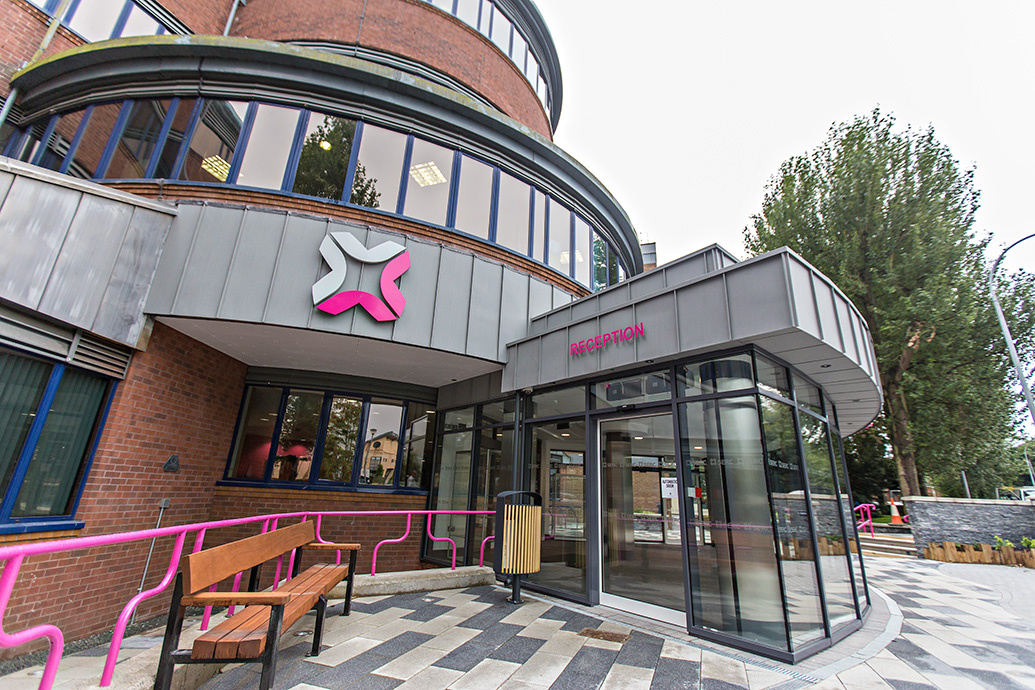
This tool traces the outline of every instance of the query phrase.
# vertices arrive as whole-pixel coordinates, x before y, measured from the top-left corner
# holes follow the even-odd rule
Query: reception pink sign
[[[609,345],[633,340],[644,335],[644,327],[642,322],[622,329],[597,335],[586,340],[581,340],[570,345],[570,354],[575,356],[606,347]]]

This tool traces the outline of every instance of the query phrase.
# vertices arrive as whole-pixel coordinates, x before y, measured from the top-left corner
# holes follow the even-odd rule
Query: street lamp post
[[[1022,388],[1033,424],[1035,424],[1035,403],[1017,352],[1015,344],[1004,314],[996,294],[995,285],[995,278],[998,267],[1007,252],[1019,243],[1035,237],[1035,232],[1014,242],[1003,250],[993,265],[989,275],[989,284],[990,292],[997,316],[1018,378]],[[1028,460],[1028,471],[1033,484],[1035,486],[1035,472],[1033,472],[1031,464]],[[1027,454],[1025,456],[1027,462]]]

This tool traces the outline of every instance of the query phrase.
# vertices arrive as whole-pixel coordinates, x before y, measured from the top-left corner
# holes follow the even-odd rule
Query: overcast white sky
[[[835,0],[726,1],[674,0],[536,0],[557,45],[564,79],[564,103],[555,142],[589,168],[623,205],[644,241],[656,241],[661,262],[671,260],[715,241],[743,258],[742,230],[760,207],[766,183],[786,158],[812,150],[823,141],[831,124],[869,113],[876,106],[894,114],[901,127],[924,128],[930,124],[964,167],[976,166],[976,184],[982,195],[977,230],[993,233],[994,256],[1009,242],[1035,231],[1027,213],[1035,177],[1035,139],[1032,134],[1035,3],[913,0],[842,2]],[[1034,238],[1008,253],[1007,267],[1035,269]]]
[[[559,53],[564,81],[563,110],[555,142],[594,173],[625,208],[643,241],[655,241],[661,263],[715,242],[744,258],[743,229],[760,208],[766,183],[786,158],[811,151],[824,140],[830,125],[869,113],[876,106],[894,115],[900,127],[933,128],[964,168],[973,167],[982,202],[976,225],[979,236],[991,232],[990,262],[1009,243],[1035,231],[1029,208],[1035,184],[1035,134],[1033,130],[1035,59],[1035,3],[1015,1],[963,2],[956,0],[724,0],[535,0],[550,28]],[[1035,270],[1035,237],[1011,250],[1003,264],[1009,269]]]

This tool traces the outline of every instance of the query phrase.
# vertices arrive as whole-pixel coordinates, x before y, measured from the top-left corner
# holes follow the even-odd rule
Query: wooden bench
[[[326,594],[341,581],[347,579],[347,590],[342,616],[350,612],[354,573],[358,544],[331,544],[315,542],[315,523],[308,521],[198,552],[185,557],[176,578],[162,651],[154,686],[155,690],[170,690],[174,664],[243,662],[263,664],[260,689],[267,690],[271,687],[275,673],[279,635],[315,607],[317,613],[311,656],[319,655],[326,607]],[[192,649],[178,649],[186,606],[246,606],[196,639]],[[274,558],[282,558],[296,549],[294,561],[295,576],[271,592],[255,592],[262,564]],[[349,565],[317,564],[298,574],[302,550],[350,551]],[[208,592],[211,586],[250,568],[249,592]]]

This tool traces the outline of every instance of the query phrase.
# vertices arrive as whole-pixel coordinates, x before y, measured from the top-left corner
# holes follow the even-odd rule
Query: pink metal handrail
[[[853,510],[859,514],[859,520],[857,523],[857,529],[862,531],[868,526],[871,536],[875,536],[874,533],[872,517],[872,510],[876,508],[876,505],[871,503],[857,505]]]
[[[279,519],[301,518],[304,522],[312,515],[316,520],[316,541],[326,543],[320,532],[323,516],[349,516],[353,517],[407,515],[407,533],[401,539],[386,539],[376,544],[372,573],[376,562],[376,551],[382,544],[402,542],[409,533],[410,522],[413,515],[427,515],[428,537],[433,541],[449,541],[453,547],[452,568],[456,567],[456,544],[452,539],[435,537],[431,532],[431,518],[435,515],[494,515],[495,511],[310,511],[264,515],[68,539],[36,542],[0,547],[0,564],[4,565],[0,579],[0,648],[8,648],[22,645],[37,639],[47,638],[50,642],[50,649],[38,690],[51,690],[62,655],[64,640],[61,630],[54,625],[40,625],[12,634],[6,633],[3,628],[3,619],[22,563],[27,556],[76,551],[168,536],[176,537],[168,569],[158,585],[131,598],[119,615],[114,628],[100,683],[101,688],[110,685],[121,644],[131,617],[141,602],[164,591],[172,581],[176,573],[187,535],[196,531],[192,553],[201,551],[206,533],[210,529],[262,522],[261,534],[276,529]],[[211,607],[207,607],[202,621],[203,629],[207,628]],[[233,591],[237,591],[241,581],[241,572],[234,578]],[[278,562],[274,588],[279,581],[282,558]],[[295,556],[292,551],[288,568],[289,575]],[[485,541],[482,542],[482,559],[483,563]],[[335,561],[340,564],[340,551]],[[234,613],[231,606],[227,615]]]

